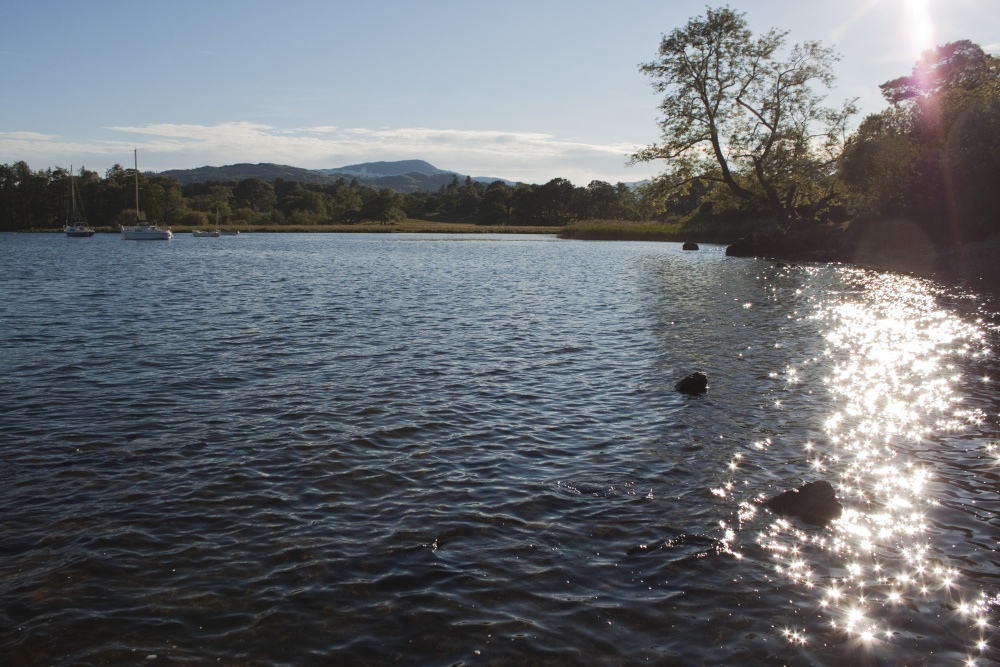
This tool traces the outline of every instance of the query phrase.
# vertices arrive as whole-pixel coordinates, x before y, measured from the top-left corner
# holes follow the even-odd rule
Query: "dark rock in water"
[[[686,376],[675,384],[675,390],[682,393],[697,394],[706,392],[708,385],[708,379],[706,374],[699,371]]]
[[[841,517],[842,507],[836,496],[833,486],[824,480],[806,483],[800,488],[786,491],[766,501],[765,505],[774,512],[783,515],[796,516],[810,523],[823,524]]]
[[[684,242],[681,249],[690,251],[699,250],[699,244],[692,242]]]

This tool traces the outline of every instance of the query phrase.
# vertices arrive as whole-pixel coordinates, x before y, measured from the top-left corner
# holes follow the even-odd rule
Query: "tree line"
[[[341,225],[372,221],[386,223],[403,218],[469,222],[485,225],[535,226],[561,226],[570,220],[600,218],[644,221],[656,215],[650,202],[636,189],[628,185],[594,181],[582,188],[560,177],[539,185],[498,181],[488,184],[457,176],[439,191],[406,193],[358,184],[358,180],[342,178],[331,184],[303,183],[279,178],[270,183],[254,177],[232,182],[194,183],[182,186],[175,178],[139,173],[140,204],[146,217],[171,225],[202,227],[216,224],[245,226],[264,225]],[[134,219],[135,170],[115,165],[103,175],[83,168],[72,174],[62,167],[33,171],[24,161],[0,166],[0,230],[57,229],[64,223],[69,202],[71,175],[90,225],[101,227],[131,224]]]

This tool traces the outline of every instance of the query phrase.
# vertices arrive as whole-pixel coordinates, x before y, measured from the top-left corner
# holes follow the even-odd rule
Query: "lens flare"
[[[918,55],[934,46],[934,26],[930,9],[930,0],[905,0],[909,29],[909,35],[913,52]]]

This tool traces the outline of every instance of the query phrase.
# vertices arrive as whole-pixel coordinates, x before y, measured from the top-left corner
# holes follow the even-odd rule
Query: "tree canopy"
[[[1000,186],[996,177],[1000,170],[1000,60],[968,40],[941,45],[924,53],[909,74],[884,83],[879,87],[890,107],[865,119],[843,153],[840,175],[852,198],[851,205],[857,214],[879,219],[902,219],[917,223],[931,240],[940,245],[953,245],[1000,232]]]
[[[666,171],[659,179],[665,192],[683,189],[696,182],[724,185],[745,207],[788,217],[811,215],[832,199],[836,159],[844,143],[847,119],[856,112],[852,101],[837,109],[825,108],[815,86],[829,87],[834,81],[832,66],[839,56],[817,41],[786,47],[787,32],[772,29],[762,36],[753,36],[743,15],[728,8],[708,9],[705,16],[696,17],[662,38],[657,59],[639,67],[651,80],[655,91],[664,95],[660,104],[662,143],[652,145],[632,155],[635,162],[666,160]]]

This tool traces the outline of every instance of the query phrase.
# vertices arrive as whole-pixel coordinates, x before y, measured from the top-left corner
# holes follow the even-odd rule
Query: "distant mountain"
[[[177,179],[181,184],[240,181],[249,178],[256,178],[266,182],[272,182],[279,178],[289,181],[311,183],[332,184],[341,179],[357,179],[360,184],[371,187],[392,189],[402,192],[435,191],[452,183],[456,177],[463,183],[466,176],[455,172],[438,169],[426,161],[414,159],[391,162],[382,161],[357,164],[336,168],[312,170],[270,163],[250,164],[246,163],[217,167],[208,166],[185,170],[168,170],[158,174]],[[474,181],[488,184],[499,180],[511,185],[515,182],[504,179],[489,177],[473,177]]]
[[[455,175],[463,182],[466,176],[457,172],[439,169],[426,161],[417,159],[410,160],[369,162],[342,167],[316,170],[321,173],[332,175],[340,175],[378,179],[389,177],[409,176],[415,174],[430,177],[447,177],[447,179],[433,178],[432,182],[447,185]],[[495,177],[473,176],[472,180],[487,184],[497,181],[502,181],[510,185],[514,185],[513,181]],[[441,186],[437,184],[434,189]]]
[[[389,162],[385,161],[363,163],[336,168],[322,169],[315,170],[321,173],[330,174],[339,174],[368,177],[399,176],[410,173],[416,173],[428,176],[434,176],[453,172],[446,172],[438,169],[426,161],[415,159]]]
[[[285,180],[309,183],[335,183],[339,177],[325,174],[312,170],[269,163],[250,164],[243,163],[218,167],[207,166],[184,170],[170,170],[161,172],[157,175],[172,177],[176,179],[183,185],[195,183],[241,181],[250,178],[255,178],[268,182],[281,178]]]

